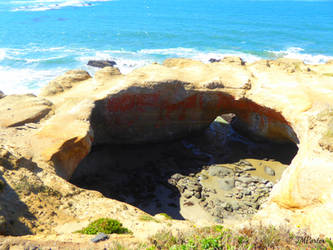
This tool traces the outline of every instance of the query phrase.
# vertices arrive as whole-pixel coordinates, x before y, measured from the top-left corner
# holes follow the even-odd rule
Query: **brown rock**
[[[104,67],[104,68],[100,70],[95,73],[94,78],[95,78],[97,82],[102,83],[106,81],[107,81],[111,80],[114,76],[118,76],[121,75],[121,74],[118,68],[110,67]]]
[[[42,92],[53,104],[54,115],[50,117],[45,115],[22,118],[36,100],[41,100],[43,108],[51,106],[43,103],[43,99],[30,96],[26,97],[35,100],[24,103],[15,100],[15,112],[2,109],[0,121],[7,127],[30,122],[41,122],[37,129],[30,128],[25,133],[2,128],[0,141],[8,144],[21,139],[24,149],[31,151],[31,156],[41,169],[40,176],[52,176],[56,178],[50,169],[54,166],[57,174],[68,179],[79,163],[90,150],[92,143],[134,144],[172,140],[203,131],[218,115],[234,113],[245,129],[245,133],[275,141],[292,141],[298,145],[299,151],[291,164],[284,173],[280,182],[274,185],[270,198],[253,220],[265,224],[285,224],[288,220],[292,224],[307,228],[311,234],[333,235],[333,196],[333,155],[330,149],[331,122],[330,113],[332,109],[333,91],[332,77],[325,75],[333,65],[317,66],[308,66],[298,61],[281,60],[273,61],[261,61],[246,65],[230,62],[206,64],[188,59],[168,59],[161,65],[153,64],[134,71],[127,75],[110,76],[101,74],[97,85],[86,72],[70,72],[50,83]],[[99,214],[100,203],[92,199],[86,207],[78,209],[80,215],[92,213]],[[14,140],[9,136],[3,137],[5,133],[17,136]],[[3,97],[0,101],[5,104],[4,100],[15,97]],[[112,208],[109,202],[105,202],[108,208]],[[17,135],[24,135],[25,140]],[[66,182],[61,182],[60,189]],[[40,114],[34,110],[33,114]]]
[[[49,114],[52,109],[52,103],[46,100],[35,96],[30,94],[26,95],[11,95],[4,97],[0,99],[0,127],[12,127],[19,126],[23,125],[27,123],[34,123],[38,122]]]
[[[71,71],[67,71],[64,75],[60,76],[53,80],[45,87],[41,90],[40,96],[50,96],[63,92],[68,89],[72,88],[73,86],[90,78],[92,78],[91,77],[88,72],[87,72],[83,70],[69,70]]]

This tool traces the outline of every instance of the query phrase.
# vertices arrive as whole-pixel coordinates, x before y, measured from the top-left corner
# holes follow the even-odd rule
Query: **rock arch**
[[[257,221],[272,224],[286,224],[291,227],[301,225],[308,228],[312,234],[333,234],[333,192],[332,111],[333,89],[332,78],[329,74],[332,70],[333,64],[309,66],[297,61],[290,60],[262,61],[245,65],[236,60],[207,64],[187,59],[169,59],[162,65],[154,64],[138,69],[127,75],[109,75],[104,79],[88,79],[60,94],[44,95],[44,97],[54,103],[56,115],[47,120],[44,127],[38,131],[32,140],[36,148],[42,149],[40,157],[45,161],[52,161],[63,177],[68,178],[75,169],[76,165],[89,151],[93,143],[139,143],[169,140],[204,130],[218,115],[225,113],[234,113],[238,116],[240,127],[257,136],[280,141],[289,140],[297,144],[299,148],[298,153],[278,184],[274,188],[266,207],[255,216]],[[58,129],[61,133],[54,135],[54,129]]]

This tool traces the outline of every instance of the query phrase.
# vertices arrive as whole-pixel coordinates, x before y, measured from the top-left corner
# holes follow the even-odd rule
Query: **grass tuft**
[[[144,221],[149,221],[160,222],[157,220],[153,217],[149,215],[141,215],[139,218],[139,220]]]

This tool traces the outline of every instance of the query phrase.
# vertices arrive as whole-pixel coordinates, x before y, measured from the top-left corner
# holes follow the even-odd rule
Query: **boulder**
[[[111,78],[115,77],[116,76],[120,76],[121,74],[121,73],[118,68],[110,67],[111,66],[106,66],[95,73],[94,78],[98,83],[103,83],[103,82],[111,80]]]
[[[0,99],[0,127],[14,127],[23,125],[27,123],[35,123],[39,122],[49,114],[52,109],[52,103],[45,99],[35,96],[31,94],[25,95],[9,95],[4,97]]]
[[[225,56],[221,62],[226,63],[228,63],[240,65],[245,65],[246,63],[242,58],[234,56],[226,56],[226,58]]]
[[[116,62],[115,61],[107,60],[89,60],[87,65],[94,67],[101,68],[108,67],[112,67],[116,65]]]
[[[0,92],[0,99],[4,97],[5,97],[5,95],[1,90]]]
[[[41,96],[50,96],[55,95],[59,93],[61,93],[68,89],[72,88],[73,86],[86,80],[91,78],[91,77],[88,72],[87,72],[83,70],[69,70],[71,71],[67,71],[64,75],[60,76],[53,80],[46,86],[41,90],[40,95]]]

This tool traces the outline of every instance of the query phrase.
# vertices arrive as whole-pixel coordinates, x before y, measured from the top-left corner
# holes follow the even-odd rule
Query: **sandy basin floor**
[[[297,152],[297,147],[293,145],[285,145],[251,141],[235,132],[230,125],[219,118],[202,134],[174,142],[149,145],[137,145],[95,146],[90,154],[83,160],[71,179],[71,183],[84,188],[100,191],[104,196],[127,202],[152,215],[160,213],[166,213],[175,219],[187,219],[199,224],[225,223],[251,216],[257,211],[268,196],[270,191]]]

